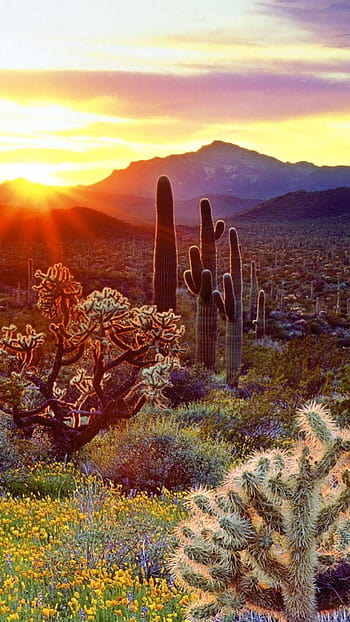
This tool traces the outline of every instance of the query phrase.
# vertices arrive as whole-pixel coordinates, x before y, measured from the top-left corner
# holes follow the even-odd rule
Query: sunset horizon
[[[18,0],[16,7],[8,5],[3,9],[0,67],[0,181],[22,178],[48,185],[90,185],[103,179],[113,171],[126,168],[131,162],[193,151],[218,139],[288,162],[308,161],[318,166],[350,165],[348,138],[350,125],[349,84],[350,50],[346,26],[350,10],[345,3],[326,0],[310,0],[306,5],[300,0],[250,0],[245,3],[225,0],[187,3],[181,0],[174,5],[166,0],[159,0],[149,9],[139,0],[126,4],[101,0],[97,7],[79,1],[48,5],[41,0]]]

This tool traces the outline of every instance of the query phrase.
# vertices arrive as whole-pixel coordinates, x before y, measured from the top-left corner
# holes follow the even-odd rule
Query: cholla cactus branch
[[[274,614],[289,622],[316,622],[318,608],[331,608],[349,603],[349,591],[343,590],[338,596],[331,583],[327,587],[323,579],[323,555],[328,530],[335,527],[341,513],[348,512],[350,504],[350,474],[344,467],[350,455],[350,435],[348,431],[338,429],[326,409],[312,402],[298,412],[298,422],[305,435],[304,440],[299,440],[289,455],[276,450],[256,455],[245,464],[233,469],[222,486],[215,491],[201,489],[190,494],[188,503],[192,517],[178,526],[179,547],[173,558],[173,570],[181,584],[194,591],[195,600],[190,607],[190,616],[196,622],[203,619],[213,622],[215,617],[224,618],[243,606]],[[317,591],[318,576],[323,590]]]
[[[35,373],[36,369],[33,365],[33,361],[35,352],[44,342],[45,338],[44,333],[37,333],[33,327],[29,324],[26,325],[26,330],[25,334],[17,332],[17,328],[13,323],[8,327],[2,327],[3,336],[1,342],[3,349],[7,352],[16,355],[18,363],[19,370],[28,372]]]
[[[67,326],[72,316],[72,312],[75,308],[81,296],[82,290],[81,284],[76,281],[68,268],[59,263],[50,267],[46,273],[39,270],[36,271],[34,276],[40,280],[40,284],[32,286],[37,292],[38,299],[36,304],[44,316],[51,318],[62,316],[64,325]]]

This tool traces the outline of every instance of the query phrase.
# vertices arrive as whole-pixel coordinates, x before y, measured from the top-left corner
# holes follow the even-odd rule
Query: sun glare
[[[57,194],[58,187],[54,179],[46,170],[41,168],[40,165],[32,165],[28,166],[24,165],[22,169],[16,168],[17,176],[11,175],[12,191],[14,197],[22,204],[41,210],[46,210],[50,208]]]

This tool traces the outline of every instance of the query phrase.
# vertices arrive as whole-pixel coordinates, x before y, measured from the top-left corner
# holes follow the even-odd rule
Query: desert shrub
[[[202,399],[213,389],[216,383],[211,373],[199,366],[195,366],[191,367],[187,366],[173,371],[170,376],[171,384],[164,391],[165,396],[170,400],[171,405],[175,407]]]
[[[292,402],[276,390],[276,394],[271,391],[261,394],[255,394],[249,399],[237,398],[234,391],[220,389],[213,391],[206,400],[199,403],[188,404],[186,408],[178,409],[176,415],[183,425],[197,425],[205,438],[213,440],[223,439],[231,444],[231,453],[235,459],[245,458],[248,454],[257,449],[267,448],[287,441],[293,429],[292,410]]]
[[[343,362],[344,353],[336,346],[335,340],[325,335],[312,336],[302,338],[294,339],[289,342],[281,353],[277,353],[271,375],[273,381],[279,380],[281,384],[295,389],[299,394],[302,399],[314,397],[318,393],[328,391],[334,381],[335,376]]]
[[[230,454],[228,444],[219,440],[213,444],[212,440],[201,439],[199,430],[191,427],[183,427],[172,416],[154,417],[145,414],[139,416],[124,426],[100,436],[91,442],[85,452],[81,453],[80,460],[91,461],[94,469],[104,477],[122,486],[124,491],[139,490],[158,493],[163,489],[178,491],[197,485],[215,486],[222,478],[230,463]]]
[[[68,529],[63,533],[61,538],[62,552],[68,564],[71,558],[80,559],[85,557],[89,567],[94,567],[102,562],[107,567],[132,568],[135,573],[143,577],[168,575],[167,563],[176,543],[174,528],[178,521],[186,515],[181,493],[175,494],[167,492],[155,496],[142,492],[127,496],[121,493],[120,487],[106,486],[99,477],[89,476],[83,480],[68,501],[73,510]]]
[[[13,441],[12,437],[13,437],[15,427],[11,420],[9,416],[4,415],[0,417],[0,472],[5,470],[15,465],[16,459],[16,453],[14,450]]]
[[[276,355],[276,353],[282,352],[283,348],[280,342],[266,336],[263,340],[256,341],[255,339],[248,339],[244,340],[243,349],[243,375],[247,369],[254,368],[255,373],[258,375],[267,375],[273,367]]]
[[[25,467],[10,469],[4,472],[0,476],[0,487],[4,490],[8,492],[14,497],[26,497],[30,496],[38,498],[44,498],[49,497],[53,499],[66,497],[72,494],[76,490],[77,486],[83,475],[76,470],[72,464],[54,463],[47,465],[42,463],[38,463],[30,467]]]
[[[25,438],[21,430],[16,427],[9,415],[2,413],[0,417],[0,473],[12,468],[29,466],[39,461],[46,461],[52,457],[52,447],[49,438],[45,432],[39,429],[34,431],[30,438]]]
[[[309,335],[302,338],[296,338],[291,340],[283,346],[271,340],[266,345],[247,343],[245,347],[243,375],[241,379],[241,385],[246,383],[244,375],[249,373],[251,382],[254,377],[256,384],[265,390],[273,386],[279,386],[281,391],[292,390],[300,401],[313,398],[321,394],[330,394],[340,381],[338,377],[344,364],[349,360],[349,353],[338,347],[335,339],[327,335]]]

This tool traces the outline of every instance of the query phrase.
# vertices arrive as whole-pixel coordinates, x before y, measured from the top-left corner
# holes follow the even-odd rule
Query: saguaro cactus
[[[249,320],[254,321],[256,318],[257,303],[258,291],[258,284],[256,270],[256,264],[253,259],[251,262],[250,284],[249,303]]]
[[[202,363],[207,369],[213,369],[215,364],[215,352],[217,325],[215,316],[212,312],[213,305],[212,286],[212,275],[210,270],[204,269],[201,260],[199,249],[197,246],[190,246],[189,253],[190,269],[184,272],[184,279],[188,288],[197,298],[196,327],[196,359],[198,363]]]
[[[350,456],[350,433],[337,428],[325,408],[315,403],[299,410],[298,421],[305,438],[297,442],[291,454],[276,450],[257,454],[245,464],[233,469],[222,486],[215,490],[198,489],[191,493],[188,500],[191,517],[178,526],[179,546],[173,558],[173,570],[180,584],[193,591],[196,599],[190,604],[190,618],[195,621],[224,620],[242,607],[277,614],[286,622],[316,622],[318,611],[348,604],[350,599],[348,586],[332,585],[331,577],[325,582],[325,557],[329,563],[335,550],[330,550],[326,535],[350,506],[350,474],[345,468]],[[334,569],[336,574],[343,567],[340,563]]]
[[[217,274],[217,259],[216,242],[222,237],[225,227],[224,221],[218,219],[214,226],[212,215],[212,211],[210,203],[208,199],[202,199],[200,202],[200,246],[191,246],[189,250],[190,260],[190,270],[185,271],[184,278],[189,290],[193,294],[198,295],[197,302],[197,339],[200,339],[196,346],[197,356],[197,361],[202,363],[209,369],[213,369],[215,365],[215,356],[217,333],[217,311],[216,306],[211,295],[206,297],[205,304],[205,328],[201,326],[203,319],[203,297],[200,293],[201,287],[201,274],[202,270],[210,270],[212,286],[216,288]],[[208,284],[209,276],[204,277],[206,285]]]
[[[234,386],[237,381],[237,370],[240,365],[240,358],[237,362],[237,356],[238,352],[235,342],[236,337],[235,328],[236,301],[231,274],[225,273],[223,277],[223,289],[224,295],[222,296],[218,290],[213,290],[213,298],[221,314],[226,320],[226,381],[229,386]]]
[[[237,373],[241,365],[243,338],[243,288],[242,261],[241,252],[237,230],[234,228],[230,228],[229,233],[230,261],[230,271],[232,279],[235,301],[234,338],[235,355],[234,357]]]
[[[256,319],[254,320],[255,330],[255,335],[256,339],[262,339],[265,335],[265,294],[264,290],[260,290],[258,295],[258,299],[256,315]]]
[[[27,301],[29,308],[31,308],[34,302],[35,298],[35,294],[33,289],[34,281],[33,260],[32,258],[28,258],[27,267]]]
[[[157,182],[156,197],[156,223],[153,268],[153,302],[157,307],[158,311],[162,312],[171,309],[175,312],[176,308],[177,268],[177,246],[174,219],[173,195],[170,181],[167,176],[160,176]]]

